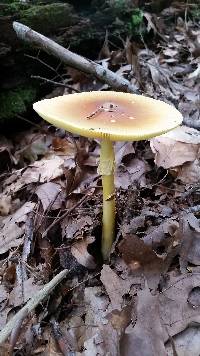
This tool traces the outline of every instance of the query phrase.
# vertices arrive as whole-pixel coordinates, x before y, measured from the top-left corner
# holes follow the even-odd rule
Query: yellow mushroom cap
[[[172,106],[161,101],[140,95],[110,91],[92,91],[72,94],[56,97],[52,99],[45,99],[34,104],[33,108],[42,118],[56,126],[64,129],[70,132],[84,136],[94,138],[107,139],[115,141],[121,140],[124,141],[132,140],[134,141],[146,139],[162,134],[180,125],[182,121],[182,114]]]

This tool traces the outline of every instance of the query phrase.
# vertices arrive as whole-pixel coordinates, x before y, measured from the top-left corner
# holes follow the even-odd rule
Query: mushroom
[[[98,171],[102,175],[103,197],[102,247],[102,254],[104,259],[108,258],[114,238],[115,224],[115,191],[114,180],[115,158],[113,146],[113,141],[137,141],[151,138],[165,133],[181,124],[182,120],[182,114],[172,106],[161,101],[150,98],[140,95],[110,91],[92,91],[61,96],[36,102],[33,106],[34,110],[44,119],[56,126],[64,129],[70,132],[91,138],[97,138],[101,140],[101,146],[100,161]]]

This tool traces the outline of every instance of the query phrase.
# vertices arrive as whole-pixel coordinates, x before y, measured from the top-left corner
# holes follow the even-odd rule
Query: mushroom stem
[[[115,218],[115,196],[114,177],[115,159],[113,146],[112,141],[104,139],[101,143],[100,163],[98,171],[102,175],[103,197],[103,209],[102,232],[102,254],[105,261],[108,258],[114,238]]]

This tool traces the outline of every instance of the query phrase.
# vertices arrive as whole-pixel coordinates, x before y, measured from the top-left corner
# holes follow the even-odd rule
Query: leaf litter
[[[108,265],[102,264],[99,252],[100,248],[102,200],[101,183],[97,170],[99,151],[99,141],[83,139],[58,130],[53,133],[44,123],[40,128],[24,132],[8,139],[0,137],[0,182],[1,186],[0,197],[0,330],[4,327],[9,318],[47,282],[63,268],[69,269],[68,276],[44,302],[27,318],[20,320],[9,340],[1,348],[1,355],[8,349],[25,354],[45,354],[110,355],[136,356],[173,355],[199,355],[200,260],[199,189],[199,127],[199,31],[196,23],[181,17],[186,5],[180,6],[176,2],[164,9],[158,22],[155,15],[145,11],[143,15],[147,31],[158,42],[149,48],[143,37],[139,46],[130,39],[122,41],[122,48],[112,49],[108,34],[106,45],[100,56],[100,63],[108,68],[115,69],[118,74],[127,78],[141,91],[152,97],[174,104],[184,114],[184,125],[166,134],[141,143],[124,142],[115,144],[116,160],[117,236]],[[75,88],[82,90],[104,88],[101,84],[92,81],[77,70],[69,70],[68,74]],[[177,17],[172,20],[173,31],[167,27],[167,17],[173,17],[175,12]]]

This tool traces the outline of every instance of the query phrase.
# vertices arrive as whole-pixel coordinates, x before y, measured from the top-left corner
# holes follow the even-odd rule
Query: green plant
[[[142,31],[143,17],[143,13],[141,9],[137,8],[136,8],[132,11],[130,23],[129,24],[130,32],[133,34],[138,34]]]

